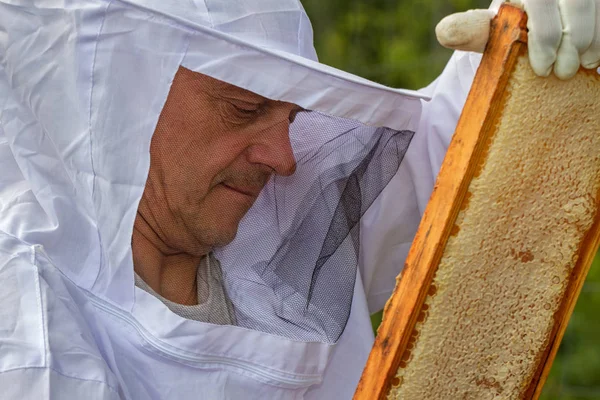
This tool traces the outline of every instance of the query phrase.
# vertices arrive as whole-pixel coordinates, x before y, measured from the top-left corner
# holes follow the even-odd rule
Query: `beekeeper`
[[[257,1],[70,0],[38,2],[3,0],[0,4],[0,378],[2,399],[348,399],[352,396],[373,340],[368,313],[381,309],[392,290],[429,195],[480,58],[474,53],[457,51],[438,80],[421,92],[391,89],[317,63],[309,20],[297,0]],[[537,74],[569,78],[579,67],[596,68],[600,60],[600,1],[522,0],[530,18],[530,60]],[[440,40],[455,48],[482,50],[493,12],[481,11],[452,17],[440,26]]]

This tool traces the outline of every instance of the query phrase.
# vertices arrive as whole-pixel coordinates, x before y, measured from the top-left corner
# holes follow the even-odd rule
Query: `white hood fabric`
[[[426,91],[434,100],[423,106],[423,94],[386,88],[317,63],[310,24],[299,2],[292,0],[235,1],[91,0],[53,0],[38,2],[3,0],[0,4],[0,284],[0,391],[5,399],[84,398],[164,399],[168,398],[243,399],[351,398],[373,339],[368,312],[380,310],[393,288],[471,82],[477,58],[457,53],[440,79]],[[179,65],[272,98],[294,103],[327,118],[339,118],[377,135],[377,126],[416,133],[395,176],[360,221],[359,273],[356,277],[350,317],[339,341],[314,327],[299,336],[290,329],[271,330],[258,323],[241,326],[221,326],[182,319],[151,295],[135,287],[130,244],[133,224],[148,172],[150,139]],[[248,248],[256,259],[272,257],[274,248],[256,246],[265,235],[273,235],[273,218],[284,222],[302,205],[289,199],[286,210],[273,212],[269,195],[278,190],[278,181],[271,181],[242,223],[235,242],[218,252],[229,289],[248,277]],[[233,292],[256,313],[272,313],[250,285]],[[291,131],[294,150],[310,152],[310,147],[328,139]],[[281,184],[301,187],[306,171]]]

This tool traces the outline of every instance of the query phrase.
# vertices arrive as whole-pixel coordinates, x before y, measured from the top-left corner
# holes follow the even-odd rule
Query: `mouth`
[[[221,183],[221,185],[228,189],[249,197],[254,198],[258,197],[262,188],[252,187],[244,187],[232,186],[228,184],[224,183]]]

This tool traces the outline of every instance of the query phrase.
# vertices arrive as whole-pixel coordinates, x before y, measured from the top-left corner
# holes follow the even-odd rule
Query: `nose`
[[[247,155],[248,161],[252,163],[259,163],[264,165],[275,171],[276,175],[286,176],[290,176],[296,171],[296,163],[289,137],[289,121],[285,120],[262,132],[258,136],[256,143],[249,147]]]

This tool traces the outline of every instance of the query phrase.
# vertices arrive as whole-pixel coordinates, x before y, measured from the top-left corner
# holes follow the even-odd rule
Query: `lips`
[[[262,187],[259,188],[255,187],[245,187],[235,186],[225,183],[220,183],[226,188],[250,197],[256,198],[259,194],[262,189]]]

